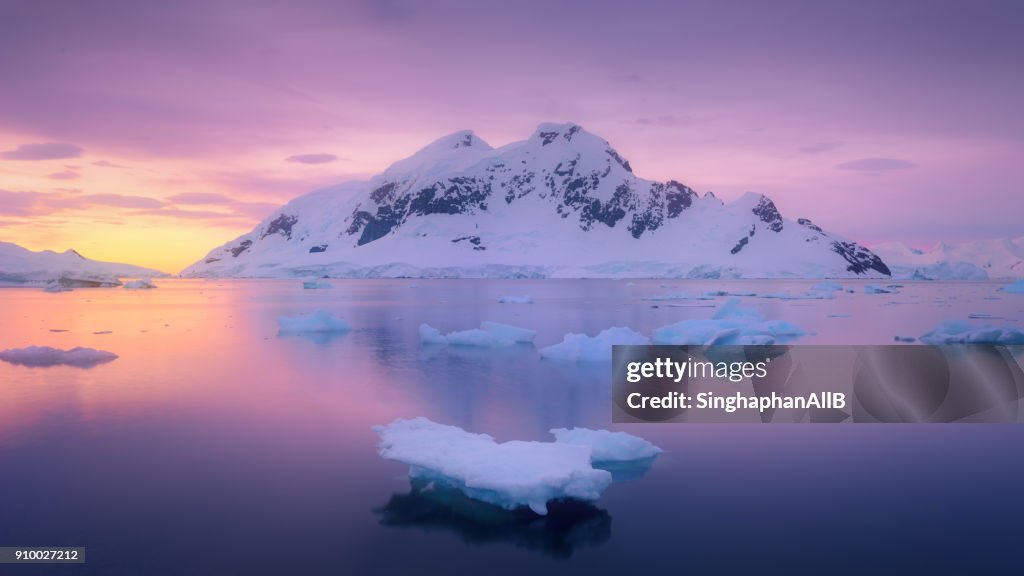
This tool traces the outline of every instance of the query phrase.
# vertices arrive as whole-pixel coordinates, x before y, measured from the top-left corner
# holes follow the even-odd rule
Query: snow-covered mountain
[[[709,193],[701,197],[679,181],[655,182],[635,177],[630,164],[605,141],[574,124],[542,124],[529,139],[495,149],[467,130],[440,139],[367,181],[353,182],[318,190],[294,199],[248,233],[216,249],[181,273],[185,276],[222,277],[281,277],[304,276],[367,277],[889,277],[889,269],[875,254],[856,243],[822,230],[808,219],[784,219],[768,197],[750,193],[726,205]]]
[[[1001,279],[1024,278],[1024,237],[1013,239],[994,239],[952,244],[940,242],[928,250],[919,250],[898,242],[887,242],[876,245],[871,249],[885,259],[892,269],[894,276],[904,278],[951,279]]]
[[[12,243],[0,242],[0,283],[43,283],[51,281],[58,281],[67,286],[120,286],[119,277],[154,277],[167,275],[158,271],[132,265],[97,261],[85,258],[72,249],[59,253],[50,250],[34,252]]]

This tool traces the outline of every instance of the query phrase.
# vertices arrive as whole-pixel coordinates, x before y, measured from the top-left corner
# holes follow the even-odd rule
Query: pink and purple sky
[[[495,146],[528,137],[540,121],[575,122],[611,141],[643,178],[677,180],[729,200],[749,190],[770,195],[787,217],[807,216],[829,229],[867,243],[893,239],[915,244],[1022,235],[1024,163],[1024,2],[1010,1],[604,1],[268,1],[178,0],[172,3],[119,0],[0,0],[0,239],[35,249],[75,248],[91,258],[125,261],[175,272],[221,243],[247,231],[279,204],[319,186],[371,175],[446,133],[469,128]]]

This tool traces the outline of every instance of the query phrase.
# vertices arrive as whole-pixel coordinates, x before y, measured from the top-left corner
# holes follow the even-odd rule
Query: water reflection
[[[525,508],[512,511],[471,499],[458,490],[420,479],[411,481],[412,487],[408,494],[394,494],[384,506],[373,511],[380,516],[380,524],[387,527],[414,528],[426,531],[440,531],[453,533],[467,544],[479,545],[494,543],[505,543],[558,558],[569,558],[576,549],[586,546],[600,546],[610,539],[612,518],[608,512],[588,503],[570,500],[548,502],[549,515],[541,516]]]

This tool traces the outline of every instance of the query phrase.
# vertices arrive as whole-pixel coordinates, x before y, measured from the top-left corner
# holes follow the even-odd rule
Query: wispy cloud
[[[339,159],[336,155],[327,153],[310,153],[308,154],[301,154],[289,156],[285,160],[286,162],[306,164],[321,164],[334,162]]]
[[[10,150],[0,152],[0,159],[9,160],[32,161],[77,158],[81,156],[84,151],[81,147],[72,144],[53,142],[43,143],[24,144]]]
[[[74,170],[64,170],[59,172],[51,173],[46,177],[53,180],[71,180],[79,178],[80,174]]]
[[[812,143],[799,147],[798,151],[803,154],[813,155],[831,151],[840,148],[843,143],[836,141],[831,141],[829,142],[822,142]]]
[[[913,168],[917,165],[908,161],[900,159],[873,157],[840,163],[837,168],[844,170],[860,171],[867,172],[880,172]]]

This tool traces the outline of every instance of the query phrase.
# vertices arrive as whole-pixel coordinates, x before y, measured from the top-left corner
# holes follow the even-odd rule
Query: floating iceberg
[[[427,324],[420,324],[419,333],[421,342],[425,344],[476,347],[500,347],[532,343],[536,333],[532,330],[495,322],[483,321],[479,329],[456,331],[444,334],[437,329]]]
[[[294,333],[323,333],[344,332],[353,329],[349,323],[323,310],[319,310],[311,313],[292,316],[283,316],[278,318],[279,333],[283,334]]]
[[[524,296],[504,296],[499,298],[498,302],[505,304],[532,304],[535,302],[531,296],[526,295]]]
[[[303,289],[328,289],[333,288],[333,285],[326,281],[321,279],[316,279],[310,280],[303,281]]]
[[[652,458],[663,452],[660,448],[642,438],[623,432],[614,432],[606,430],[595,430],[584,428],[575,428],[571,429],[560,428],[549,430],[556,437],[556,443],[586,446],[591,450],[591,463],[627,462]]]
[[[0,350],[0,360],[13,364],[31,367],[49,367],[63,365],[85,368],[89,368],[118,359],[118,355],[105,351],[82,347],[76,347],[69,350],[58,349],[47,346],[30,346],[25,348]]]
[[[123,284],[123,288],[130,290],[139,290],[154,289],[158,287],[148,278],[140,278],[140,279],[129,281]]]
[[[989,343],[994,344],[1015,345],[1024,344],[1024,332],[1020,328],[1009,326],[998,326],[987,324],[979,324],[958,320],[946,320],[919,338],[922,343],[933,344]]]
[[[893,290],[879,286],[870,284],[864,285],[864,292],[868,294],[884,294],[896,292]]]
[[[1002,292],[1018,294],[1024,294],[1024,280],[1019,280],[1015,282],[1000,289]]]
[[[650,340],[645,336],[628,328],[622,327],[614,327],[603,330],[593,338],[584,334],[570,333],[566,334],[561,343],[546,347],[540,350],[541,356],[545,358],[577,362],[610,362],[612,358],[612,345],[640,345],[649,344]]]
[[[761,345],[787,342],[806,335],[805,331],[793,324],[779,320],[767,321],[755,309],[741,308],[738,300],[732,299],[724,304],[711,319],[690,319],[656,329],[652,338],[654,344],[673,345]]]
[[[547,504],[550,500],[569,498],[585,501],[596,501],[613,480],[608,471],[593,468],[591,464],[591,448],[582,445],[553,442],[513,441],[498,443],[490,435],[469,433],[457,427],[438,424],[421,417],[409,420],[399,419],[386,426],[373,427],[380,437],[378,452],[382,457],[409,464],[409,478],[430,480],[458,489],[471,498],[512,510],[525,505],[539,515],[547,515]]]

